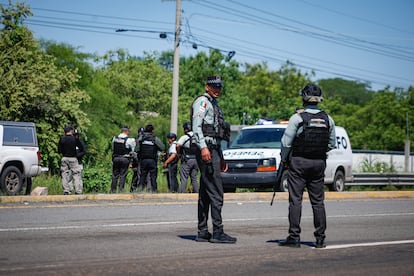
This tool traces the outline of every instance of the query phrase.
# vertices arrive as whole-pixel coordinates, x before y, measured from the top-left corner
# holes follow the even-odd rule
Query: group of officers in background
[[[169,147],[167,148],[160,138],[155,135],[153,125],[149,124],[138,129],[137,137],[133,138],[129,137],[130,133],[129,127],[125,126],[121,128],[121,133],[112,139],[112,149],[113,153],[112,157],[113,167],[112,174],[111,193],[124,192],[126,179],[130,167],[133,172],[132,181],[130,187],[130,192],[151,192],[156,193],[158,189],[157,181],[158,173],[158,168],[157,164],[158,160],[162,162],[163,171],[167,178],[169,192],[176,192],[185,193],[189,190],[187,184],[189,177],[191,181],[190,191],[198,193],[199,187],[197,176],[199,171],[196,159],[196,145],[190,123],[187,122],[183,124],[184,135],[177,140],[177,135],[170,132],[167,136]],[[181,184],[179,186],[177,176],[180,171],[180,180]],[[179,160],[181,160],[181,165],[178,171]]]

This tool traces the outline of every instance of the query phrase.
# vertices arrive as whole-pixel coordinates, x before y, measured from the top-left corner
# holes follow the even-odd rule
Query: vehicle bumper
[[[224,188],[238,187],[239,188],[272,188],[276,180],[276,172],[257,172],[255,173],[251,173],[247,174],[245,173],[241,174],[233,173],[221,173]]]
[[[41,166],[36,165],[32,165],[30,168],[28,175],[25,176],[31,177],[38,176],[42,173],[42,169]]]

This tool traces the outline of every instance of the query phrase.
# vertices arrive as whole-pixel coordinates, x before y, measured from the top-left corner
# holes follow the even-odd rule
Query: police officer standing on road
[[[70,126],[66,126],[64,129],[65,136],[61,137],[58,143],[58,152],[62,154],[61,165],[62,184],[64,195],[70,195],[71,191],[71,185],[69,183],[72,177],[73,179],[76,194],[82,194],[83,186],[81,172],[82,174],[82,168],[78,161],[77,156],[77,148],[81,151],[83,151],[83,145],[73,135],[73,128]]]
[[[301,229],[300,225],[302,209],[303,192],[306,187],[307,189],[313,212],[315,229],[314,234],[316,239],[315,248],[325,248],[326,215],[324,203],[324,173],[326,166],[327,151],[336,148],[335,125],[333,119],[322,110],[318,108],[317,104],[323,100],[321,89],[317,86],[312,84],[308,84],[300,91],[303,101],[304,110],[298,112],[291,116],[287,127],[282,138],[281,160],[289,167],[287,182],[289,194],[289,234],[287,239],[279,242],[279,246],[300,247],[300,239]]]
[[[113,165],[112,176],[111,193],[116,193],[119,179],[119,192],[123,192],[130,162],[134,155],[134,151],[136,143],[134,138],[128,138],[130,131],[128,126],[124,126],[121,128],[121,132],[118,136],[114,136],[112,142],[112,148],[113,152],[112,159]]]
[[[220,145],[222,140],[229,140],[230,130],[228,124],[225,123],[222,112],[218,105],[217,99],[221,95],[223,84],[220,76],[209,76],[207,80],[205,88],[206,93],[195,100],[192,106],[191,114],[192,122],[192,128],[198,145],[200,149],[197,153],[196,157],[201,173],[201,177],[198,204],[198,234],[196,238],[197,242],[228,243],[235,243],[237,239],[224,233],[221,214],[223,205],[223,186],[220,171],[226,171],[226,166],[223,157]],[[213,228],[213,236],[208,231],[208,227],[207,223],[210,206]]]
[[[195,140],[193,132],[191,130],[191,122],[187,122],[183,124],[184,134],[185,135],[181,136],[177,142],[177,151],[181,158],[180,177],[181,183],[180,192],[184,194],[187,190],[187,183],[188,177],[190,177],[192,186],[192,192],[199,193],[199,187],[197,177],[198,172],[199,168],[196,159],[196,153],[198,148]]]
[[[158,151],[165,151],[165,146],[159,138],[154,135],[154,126],[150,124],[145,127],[143,135],[139,139],[137,145],[137,151],[139,155],[140,159],[141,175],[139,180],[138,189],[140,191],[144,190],[144,183],[145,185],[148,174],[150,175],[151,188],[148,187],[147,190],[156,193],[157,191],[157,155]]]
[[[174,193],[178,192],[178,183],[177,179],[178,163],[178,156],[176,146],[177,144],[176,139],[177,137],[175,133],[169,133],[167,136],[168,142],[170,146],[168,150],[167,157],[163,164],[163,168],[167,168],[167,179],[169,191]]]

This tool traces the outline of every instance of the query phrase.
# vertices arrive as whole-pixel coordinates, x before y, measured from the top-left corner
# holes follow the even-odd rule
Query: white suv
[[[26,194],[29,194],[31,189],[32,181],[31,177],[40,175],[42,171],[40,164],[40,155],[36,133],[35,123],[23,122],[0,121],[0,185],[2,193],[8,195],[16,195],[20,193],[25,186],[26,188]]]
[[[230,145],[229,148],[223,151],[223,155],[229,168],[227,172],[221,173],[224,190],[228,192],[234,192],[237,187],[242,188],[272,188],[276,180],[277,167],[280,162],[281,139],[288,124],[266,124],[264,125],[259,125],[244,127]],[[343,191],[345,187],[345,182],[353,182],[352,167],[352,150],[348,135],[343,127],[336,126],[335,129],[337,141],[337,148],[328,152],[327,165],[325,172],[325,184],[333,191]],[[275,188],[281,191],[287,191],[287,170],[282,176],[282,181],[280,186]]]

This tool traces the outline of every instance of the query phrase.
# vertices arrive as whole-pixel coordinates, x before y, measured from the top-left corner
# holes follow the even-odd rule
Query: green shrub
[[[83,182],[83,193],[108,193],[110,190],[112,178],[112,169],[109,165],[100,164],[93,167],[84,167],[84,170],[82,178]]]

